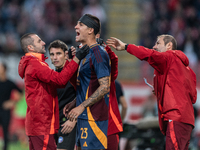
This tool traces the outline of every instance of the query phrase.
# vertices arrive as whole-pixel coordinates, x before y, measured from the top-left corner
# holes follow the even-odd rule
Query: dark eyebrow
[[[57,52],[54,54],[62,54],[62,52]],[[51,51],[50,56],[51,54],[54,55],[53,51],[52,53]]]
[[[79,24],[81,25],[85,24],[79,21]]]

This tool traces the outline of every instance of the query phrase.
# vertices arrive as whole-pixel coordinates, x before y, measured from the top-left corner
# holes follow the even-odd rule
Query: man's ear
[[[95,31],[94,30],[93,28],[89,28],[89,34],[91,34]]]
[[[64,58],[67,59],[68,59],[68,51],[65,51],[64,54]]]
[[[168,42],[166,46],[167,50],[172,50],[173,45],[172,42],[169,42],[169,44]]]
[[[33,52],[34,51],[34,47],[32,45],[28,45],[27,47],[29,51]]]

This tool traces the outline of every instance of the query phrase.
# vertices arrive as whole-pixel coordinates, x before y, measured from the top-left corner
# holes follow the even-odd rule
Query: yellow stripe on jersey
[[[102,144],[103,145],[106,150],[107,148],[107,137],[106,136],[97,125],[95,122],[95,121],[92,115],[89,107],[87,107],[88,119],[89,119],[88,123],[89,122],[91,128],[96,136]],[[91,121],[92,120],[94,121]]]
[[[104,147],[106,150],[107,148],[107,137],[101,130],[97,125],[92,115],[89,107],[87,107],[88,121],[89,119],[88,123],[89,123],[91,128],[98,139]],[[86,99],[87,101],[88,97],[89,86],[86,93]]]

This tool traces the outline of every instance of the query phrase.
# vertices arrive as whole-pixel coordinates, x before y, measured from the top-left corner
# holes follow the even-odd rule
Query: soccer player
[[[89,47],[85,45],[80,49],[76,53],[76,55],[71,62],[65,64],[62,71],[59,73],[51,69],[45,61],[44,53],[46,52],[45,47],[45,42],[41,40],[39,36],[33,33],[29,33],[22,36],[20,40],[21,47],[25,54],[20,60],[18,68],[18,72],[21,78],[24,78],[25,84],[25,96],[27,104],[27,112],[25,122],[26,133],[29,138],[29,149],[32,150],[46,149],[47,150],[55,150],[56,146],[54,138],[54,134],[56,134],[59,128],[59,114],[57,93],[56,89],[59,87],[64,87],[69,80],[78,68],[80,60],[84,58],[88,53]]]
[[[194,126],[194,112],[193,105],[196,101],[197,96],[196,85],[196,76],[194,72],[189,67],[189,61],[185,54],[182,51],[176,50],[177,46],[176,40],[173,36],[169,35],[159,35],[153,49],[149,49],[142,46],[137,46],[133,44],[127,44],[116,38],[112,37],[107,40],[107,44],[114,47],[117,50],[125,50],[131,54],[135,56],[141,60],[147,61],[154,69],[154,91],[157,98],[159,121],[161,131],[166,137],[166,150],[176,149],[183,150],[188,149],[191,133]]]
[[[110,61],[108,53],[104,49],[103,47],[97,44],[95,35],[100,32],[100,22],[98,18],[89,14],[85,14],[80,18],[75,27],[76,33],[77,33],[76,38],[76,42],[80,42],[83,46],[86,44],[90,46],[90,50],[88,55],[81,61],[79,70],[78,71],[77,84],[76,107],[71,110],[68,114],[68,118],[72,121],[77,118],[77,143],[78,149],[107,149],[107,140],[108,118],[109,97],[110,85],[110,72],[111,70],[110,65]]]
[[[57,150],[73,150],[75,145],[76,127],[76,121],[71,121],[67,120],[67,117],[63,114],[63,110],[64,106],[74,100],[76,96],[76,92],[74,88],[69,81],[65,87],[66,88],[58,88],[57,90],[59,106],[59,113],[60,127],[58,133],[56,137],[57,145]],[[56,41],[51,42],[48,48],[50,56],[51,61],[52,63],[55,67],[57,72],[61,72],[68,58],[68,55],[64,52],[67,51],[68,51],[68,47],[64,42],[59,40],[54,40]]]
[[[100,37],[100,34],[97,34],[96,36],[98,44],[102,45],[106,50],[109,55],[111,62],[111,82],[110,87],[109,106],[109,115],[108,128],[107,137],[108,141],[108,145],[106,150],[118,150],[119,142],[119,132],[123,132],[122,121],[119,110],[118,105],[117,97],[116,88],[115,82],[118,75],[118,56],[112,51],[110,47],[106,45]]]

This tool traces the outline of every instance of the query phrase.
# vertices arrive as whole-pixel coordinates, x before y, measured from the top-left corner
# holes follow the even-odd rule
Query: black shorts
[[[76,126],[78,125],[75,125],[74,129],[68,134],[62,134],[61,129],[63,128],[60,128],[57,135],[58,135],[57,148],[58,149],[65,149],[74,150],[76,139]]]

